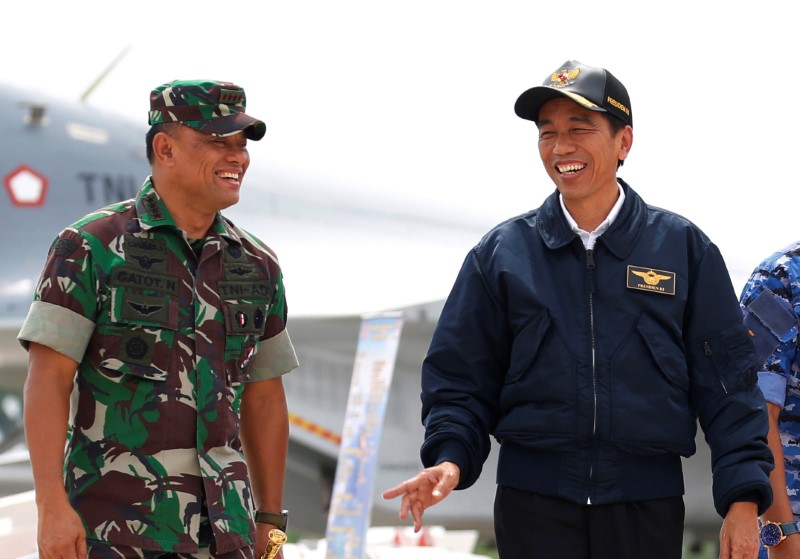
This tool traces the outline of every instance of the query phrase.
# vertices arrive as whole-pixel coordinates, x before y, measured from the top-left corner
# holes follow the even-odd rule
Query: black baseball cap
[[[531,88],[520,95],[515,104],[515,112],[519,117],[538,122],[538,114],[543,104],[555,98],[566,97],[586,108],[594,111],[605,112],[621,120],[627,125],[632,126],[632,116],[630,100],[626,89],[621,82],[607,70],[586,65],[571,59],[561,65],[545,79],[542,85]]]

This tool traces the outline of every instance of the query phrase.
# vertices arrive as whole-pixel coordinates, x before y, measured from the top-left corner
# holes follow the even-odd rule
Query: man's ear
[[[153,153],[156,160],[160,163],[170,165],[173,157],[173,150],[175,139],[165,132],[158,132],[153,139]]]
[[[633,131],[631,126],[627,125],[624,129],[620,131],[621,137],[621,142],[618,156],[618,160],[625,160],[629,153],[631,149],[633,141]]]

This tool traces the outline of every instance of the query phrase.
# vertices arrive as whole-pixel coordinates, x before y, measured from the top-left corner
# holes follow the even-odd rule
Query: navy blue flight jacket
[[[721,252],[693,223],[678,215],[646,204],[624,181],[619,180],[627,196],[616,220],[589,252],[568,225],[555,192],[538,209],[503,222],[488,233],[467,256],[443,310],[422,370],[422,415],[426,433],[420,456],[426,467],[449,459],[461,468],[460,490],[474,484],[490,451],[490,434],[501,443],[496,483],[581,504],[605,504],[675,497],[684,494],[681,458],[694,454],[697,419],[711,448],[714,504],[721,517],[735,500],[757,501],[760,514],[772,501],[768,475],[774,463],[766,441],[768,423],[764,398],[755,383],[758,364]]]

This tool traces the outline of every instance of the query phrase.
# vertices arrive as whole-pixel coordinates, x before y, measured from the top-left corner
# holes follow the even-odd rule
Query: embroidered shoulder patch
[[[79,246],[77,242],[71,239],[67,238],[58,238],[54,243],[52,249],[55,256],[59,257],[68,258]]]
[[[676,274],[672,272],[643,267],[628,265],[627,270],[627,288],[653,292],[668,295],[674,295],[676,287]]]

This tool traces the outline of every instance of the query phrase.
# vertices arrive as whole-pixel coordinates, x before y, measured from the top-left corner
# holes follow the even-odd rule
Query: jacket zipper
[[[593,413],[592,436],[593,441],[596,434],[597,428],[597,389],[596,366],[596,346],[594,322],[593,301],[593,295],[595,291],[595,280],[594,273],[595,265],[592,248],[586,251],[587,263],[587,268],[589,283],[589,290],[588,297],[590,328],[591,350],[592,385],[593,393]],[[593,478],[593,460],[590,464],[589,477],[590,485]],[[587,504],[591,504],[591,496],[587,495]]]

